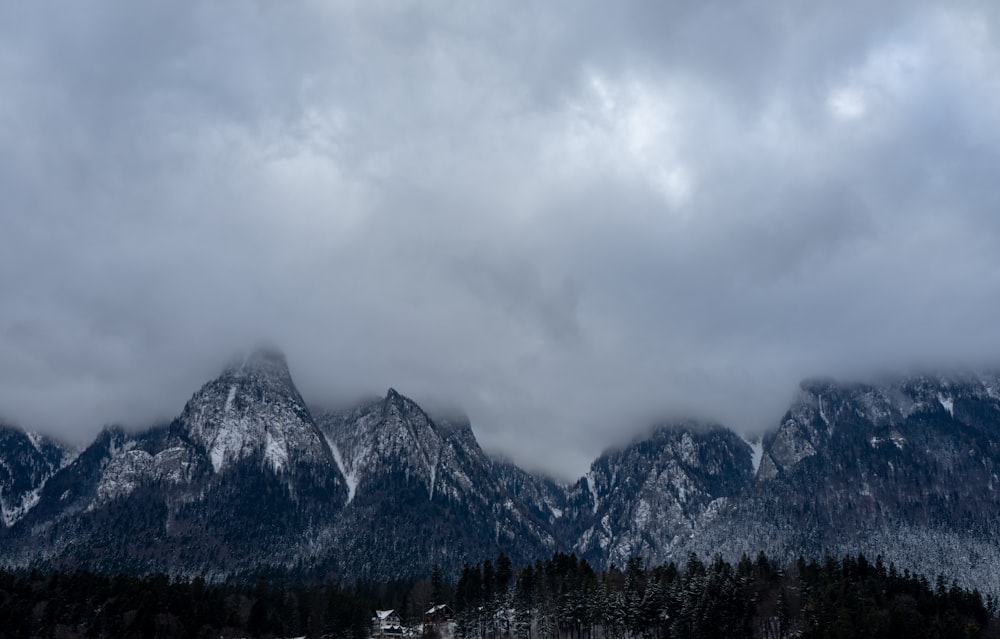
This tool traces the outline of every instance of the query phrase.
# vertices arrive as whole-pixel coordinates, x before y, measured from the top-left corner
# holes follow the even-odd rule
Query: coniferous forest
[[[376,609],[396,609],[412,636],[499,639],[663,639],[679,637],[750,637],[772,639],[787,637],[1000,637],[996,600],[963,588],[941,576],[932,580],[859,555],[798,562],[780,567],[760,553],[754,560],[745,556],[734,565],[718,557],[707,563],[693,554],[683,565],[672,563],[647,568],[636,558],[623,567],[599,571],[574,555],[560,553],[517,569],[506,556],[464,567],[456,581],[449,581],[437,570],[426,579],[385,583],[297,583],[287,577],[261,577],[248,582],[208,583],[202,578],[174,581],[163,575],[110,576],[81,571],[69,573],[0,572],[0,639],[39,637],[328,637],[362,639],[371,635],[371,618]],[[455,615],[452,624],[422,624],[428,605],[447,602]]]

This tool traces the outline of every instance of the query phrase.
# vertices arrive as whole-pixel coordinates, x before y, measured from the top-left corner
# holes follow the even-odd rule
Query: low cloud
[[[696,415],[751,433],[775,426],[801,377],[826,374],[848,377],[915,365],[987,365],[1000,361],[994,318],[1000,314],[1000,197],[994,171],[1000,164],[1000,20],[983,3],[851,2],[822,7],[777,1],[764,3],[555,3],[539,6],[394,3],[101,3],[84,7],[60,3],[0,7],[0,190],[4,195],[0,250],[0,415],[20,424],[84,443],[108,422],[140,426],[178,414],[185,400],[237,351],[264,340],[284,347],[300,389],[315,403],[338,402],[391,387],[416,398],[463,407],[484,447],[533,468],[573,478],[603,449],[630,439],[659,417]]]

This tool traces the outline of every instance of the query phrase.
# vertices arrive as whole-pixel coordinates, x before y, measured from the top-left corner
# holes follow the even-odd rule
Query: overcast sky
[[[111,422],[138,427],[179,414],[186,399],[238,352],[263,341],[283,347],[300,390],[312,402],[339,402],[392,387],[416,399],[450,402],[464,409],[485,449],[563,477],[578,476],[601,450],[635,436],[656,416],[701,416],[752,434],[776,425],[803,376],[851,376],[910,366],[1000,363],[1000,13],[997,2],[780,1],[350,2],[37,2],[0,3],[0,413],[9,421],[82,444]]]

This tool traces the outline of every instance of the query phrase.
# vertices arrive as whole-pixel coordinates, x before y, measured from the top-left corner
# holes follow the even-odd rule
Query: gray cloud
[[[627,440],[658,416],[695,414],[753,433],[775,424],[800,377],[817,374],[851,376],[911,365],[977,365],[1000,362],[995,323],[1000,295],[1000,197],[994,170],[1000,163],[1000,22],[995,8],[976,2],[799,3],[797,2],[557,3],[538,5],[378,3],[38,3],[0,7],[0,296],[0,415],[82,443],[108,422],[142,425],[177,414],[186,398],[236,351],[262,340],[282,344],[304,395],[318,402],[339,401],[392,386],[412,397],[461,404],[486,447],[534,468],[572,477],[606,446]]]

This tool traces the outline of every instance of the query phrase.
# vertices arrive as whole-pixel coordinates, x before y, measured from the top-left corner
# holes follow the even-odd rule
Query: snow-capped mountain
[[[634,555],[653,563],[719,553],[731,559],[763,550],[776,559],[860,551],[924,573],[942,572],[989,592],[1000,593],[1000,383],[998,375],[907,376],[872,384],[844,384],[829,380],[808,380],[774,430],[751,444],[722,426],[692,423],[663,424],[625,448],[604,453],[574,485],[558,484],[483,453],[467,420],[436,419],[396,390],[346,411],[311,411],[296,389],[282,354],[261,350],[234,363],[196,392],[174,421],[136,434],[110,427],[76,456],[51,442],[16,429],[0,428],[0,562],[7,565],[87,566],[105,570],[150,570],[221,577],[273,569],[377,579],[427,574],[436,562],[448,572],[503,551],[518,564],[560,550],[579,554],[595,564],[622,564]]]
[[[247,457],[258,457],[276,473],[287,472],[293,463],[328,464],[334,462],[331,453],[293,382],[283,354],[269,350],[259,350],[229,366],[219,378],[203,386],[186,405],[180,419],[192,442],[206,452],[215,473],[221,472]]]
[[[35,504],[7,534],[6,554],[14,563],[32,561],[41,556],[54,564],[86,564],[102,569],[139,568],[191,573],[225,574],[237,570],[251,570],[272,557],[291,562],[315,555],[315,540],[323,535],[328,519],[346,503],[346,483],[335,464],[332,454],[290,378],[283,355],[261,350],[231,366],[196,392],[175,421],[143,432],[130,433],[118,428],[105,429],[95,441],[42,485]]]
[[[791,557],[823,553],[863,552],[922,572],[943,573],[993,592],[1000,592],[1000,579],[994,567],[1000,564],[1000,389],[996,375],[931,376],[925,375],[888,380],[877,384],[839,384],[830,380],[807,380],[777,429],[764,438],[762,458],[754,484],[724,513],[688,546],[691,550],[721,552],[729,556],[764,549],[769,555]]]

